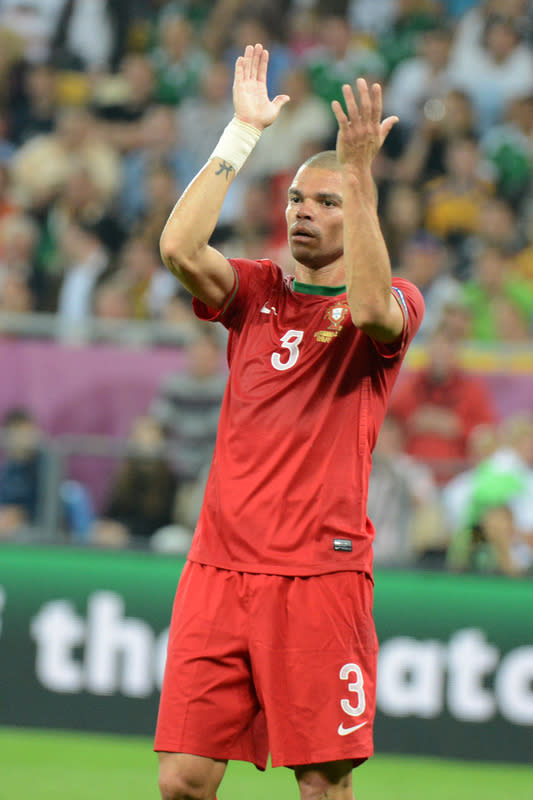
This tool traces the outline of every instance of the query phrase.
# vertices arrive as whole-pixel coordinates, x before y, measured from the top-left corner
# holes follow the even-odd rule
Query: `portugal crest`
[[[323,330],[315,332],[315,337],[318,341],[325,342],[329,342],[342,331],[343,322],[349,313],[349,307],[347,301],[338,301],[328,307],[324,315],[329,323],[327,330]]]

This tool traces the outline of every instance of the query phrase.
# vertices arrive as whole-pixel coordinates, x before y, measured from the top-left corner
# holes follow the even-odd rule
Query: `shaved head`
[[[309,158],[301,165],[300,169],[307,167],[312,168],[318,168],[327,169],[333,171],[340,171],[341,166],[337,158],[336,150],[328,150],[326,151],[322,151],[313,155]]]
[[[316,153],[306,160],[299,168],[297,174],[305,168],[314,168],[327,170],[333,172],[338,172],[342,170],[342,166],[338,160],[336,150],[327,150]],[[377,207],[378,199],[378,188],[376,182],[373,180],[376,205]]]

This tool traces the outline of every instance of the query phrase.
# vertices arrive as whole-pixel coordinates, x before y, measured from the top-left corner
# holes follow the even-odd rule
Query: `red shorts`
[[[245,760],[264,770],[270,752],[273,766],[292,766],[349,759],[356,765],[373,754],[372,728],[375,711],[377,640],[372,615],[373,584],[369,577],[359,572],[341,572],[308,577],[292,577],[234,572],[187,561],[180,581],[173,610],[166,666],[154,747],[155,751],[180,752],[224,760]]]

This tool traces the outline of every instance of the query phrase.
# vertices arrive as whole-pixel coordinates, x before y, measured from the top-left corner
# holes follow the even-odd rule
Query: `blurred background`
[[[270,50],[269,91],[292,96],[275,125],[267,130],[230,190],[211,243],[229,257],[269,257],[291,272],[284,217],[287,188],[299,164],[314,152],[335,147],[336,123],[329,103],[360,76],[383,84],[385,113],[400,116],[375,164],[381,220],[395,275],[413,280],[425,296],[426,316],[408,356],[375,451],[368,511],[376,527],[375,562],[389,602],[375,608],[384,635],[405,636],[404,621],[391,624],[390,609],[414,589],[436,606],[432,623],[408,635],[443,639],[433,674],[445,675],[460,643],[486,659],[476,674],[478,698],[459,713],[461,690],[448,689],[448,706],[424,706],[410,654],[397,675],[406,706],[383,694],[380,707],[389,717],[426,719],[448,714],[454,755],[487,756],[492,746],[472,748],[469,724],[499,720],[518,753],[533,724],[533,643],[531,636],[533,545],[533,4],[527,0],[217,0],[0,0],[0,402],[0,616],[4,613],[4,640],[16,635],[9,597],[27,584],[35,603],[20,597],[25,654],[35,669],[27,680],[59,694],[43,677],[43,628],[27,629],[56,596],[66,597],[65,576],[85,587],[70,609],[89,615],[92,594],[113,590],[122,564],[139,564],[134,583],[171,569],[159,626],[166,624],[175,580],[191,541],[213,449],[226,374],[224,331],[195,320],[189,295],[163,267],[157,246],[161,230],[178,196],[207,159],[232,113],[231,89],[234,60],[247,43],[261,42]],[[425,728],[411,734],[412,747],[439,751]],[[35,720],[19,709],[0,714],[0,722],[34,724]],[[109,565],[105,586],[93,581],[92,563]],[[515,627],[490,628],[507,608]],[[111,617],[127,613],[124,598],[120,607],[101,605]],[[146,731],[154,699],[136,726]],[[83,691],[108,694],[89,678]],[[456,591],[472,598],[453,611]],[[113,728],[105,713],[90,726]],[[116,678],[113,691],[136,696]],[[443,605],[453,614],[439,629]],[[516,691],[510,701],[503,688],[511,681]],[[476,597],[484,598],[484,611],[474,612]],[[47,573],[62,558],[66,570]],[[158,690],[152,680],[142,697]]]

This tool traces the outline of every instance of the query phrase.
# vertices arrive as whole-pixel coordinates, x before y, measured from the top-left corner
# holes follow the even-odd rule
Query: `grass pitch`
[[[151,750],[151,739],[0,727],[0,800],[123,800],[160,800],[157,788],[157,758]],[[354,773],[356,800],[451,800],[529,800],[533,797],[533,767],[499,764],[485,764],[435,759],[378,755]],[[292,772],[286,769],[270,769],[262,775],[251,764],[230,763],[219,794],[219,800],[297,800],[298,794]]]

